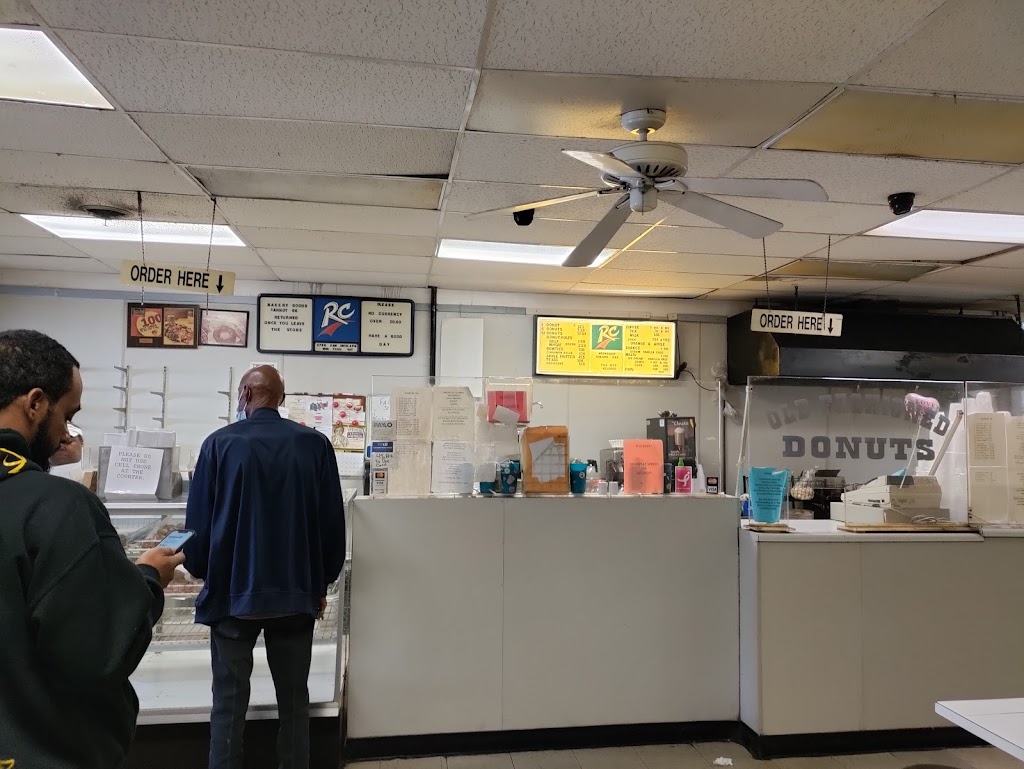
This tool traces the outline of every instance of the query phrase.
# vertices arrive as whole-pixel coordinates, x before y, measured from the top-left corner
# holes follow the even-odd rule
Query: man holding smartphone
[[[249,698],[254,646],[263,631],[268,661],[276,690],[279,714],[278,765],[282,769],[309,769],[309,704],[308,683],[315,618],[325,611],[327,587],[338,579],[345,559],[345,522],[337,461],[330,440],[321,433],[281,417],[278,411],[284,400],[285,385],[277,369],[265,365],[248,371],[239,382],[237,421],[211,434],[202,446],[190,487],[186,526],[196,534],[185,546],[188,571],[206,582],[196,604],[196,622],[211,626],[213,697],[209,769],[242,769],[242,741]]]
[[[184,557],[162,547],[145,552],[135,565],[128,560],[103,504],[85,486],[46,473],[71,418],[79,411],[83,387],[78,362],[56,341],[36,331],[0,331],[0,592],[0,765],[70,769],[109,769],[123,766],[135,729],[139,703],[128,679],[143,657],[163,608],[163,589]]]

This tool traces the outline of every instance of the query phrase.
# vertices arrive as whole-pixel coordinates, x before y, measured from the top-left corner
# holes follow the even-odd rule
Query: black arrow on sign
[[[830,334],[832,333],[833,329],[833,319],[829,318],[828,326],[828,330]]]
[[[216,287],[219,295],[223,291],[223,276],[221,273],[218,277],[218,281]]]

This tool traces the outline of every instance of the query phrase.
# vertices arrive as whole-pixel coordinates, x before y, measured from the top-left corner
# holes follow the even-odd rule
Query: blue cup
[[[514,495],[517,489],[519,470],[519,462],[507,461],[501,463],[499,470],[499,489],[501,494]]]
[[[479,483],[479,490],[482,495],[489,495],[494,493],[496,484],[495,481],[483,481]]]
[[[570,473],[570,492],[573,494],[584,494],[586,491],[586,476],[588,465],[584,462],[572,462],[569,467]]]

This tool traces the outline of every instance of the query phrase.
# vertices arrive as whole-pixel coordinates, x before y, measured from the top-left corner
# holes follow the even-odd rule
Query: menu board
[[[258,303],[258,351],[267,353],[411,357],[414,350],[414,303],[408,299],[379,300],[359,297],[286,295],[260,295]]]
[[[676,375],[676,323],[669,321],[621,320],[538,316],[535,320],[535,349],[534,372],[539,375],[582,377],[656,378],[673,379]]]

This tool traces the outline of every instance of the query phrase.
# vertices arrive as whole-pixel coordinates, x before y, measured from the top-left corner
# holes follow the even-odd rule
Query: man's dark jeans
[[[260,620],[228,618],[211,627],[211,646],[213,681],[213,708],[211,716],[211,741],[209,769],[243,769],[243,737],[250,694],[250,679],[253,667],[253,652],[260,630],[264,632],[267,657],[277,696],[280,726],[278,741],[278,760],[280,769],[309,769],[309,698],[308,687],[314,622],[311,616],[302,615]]]

